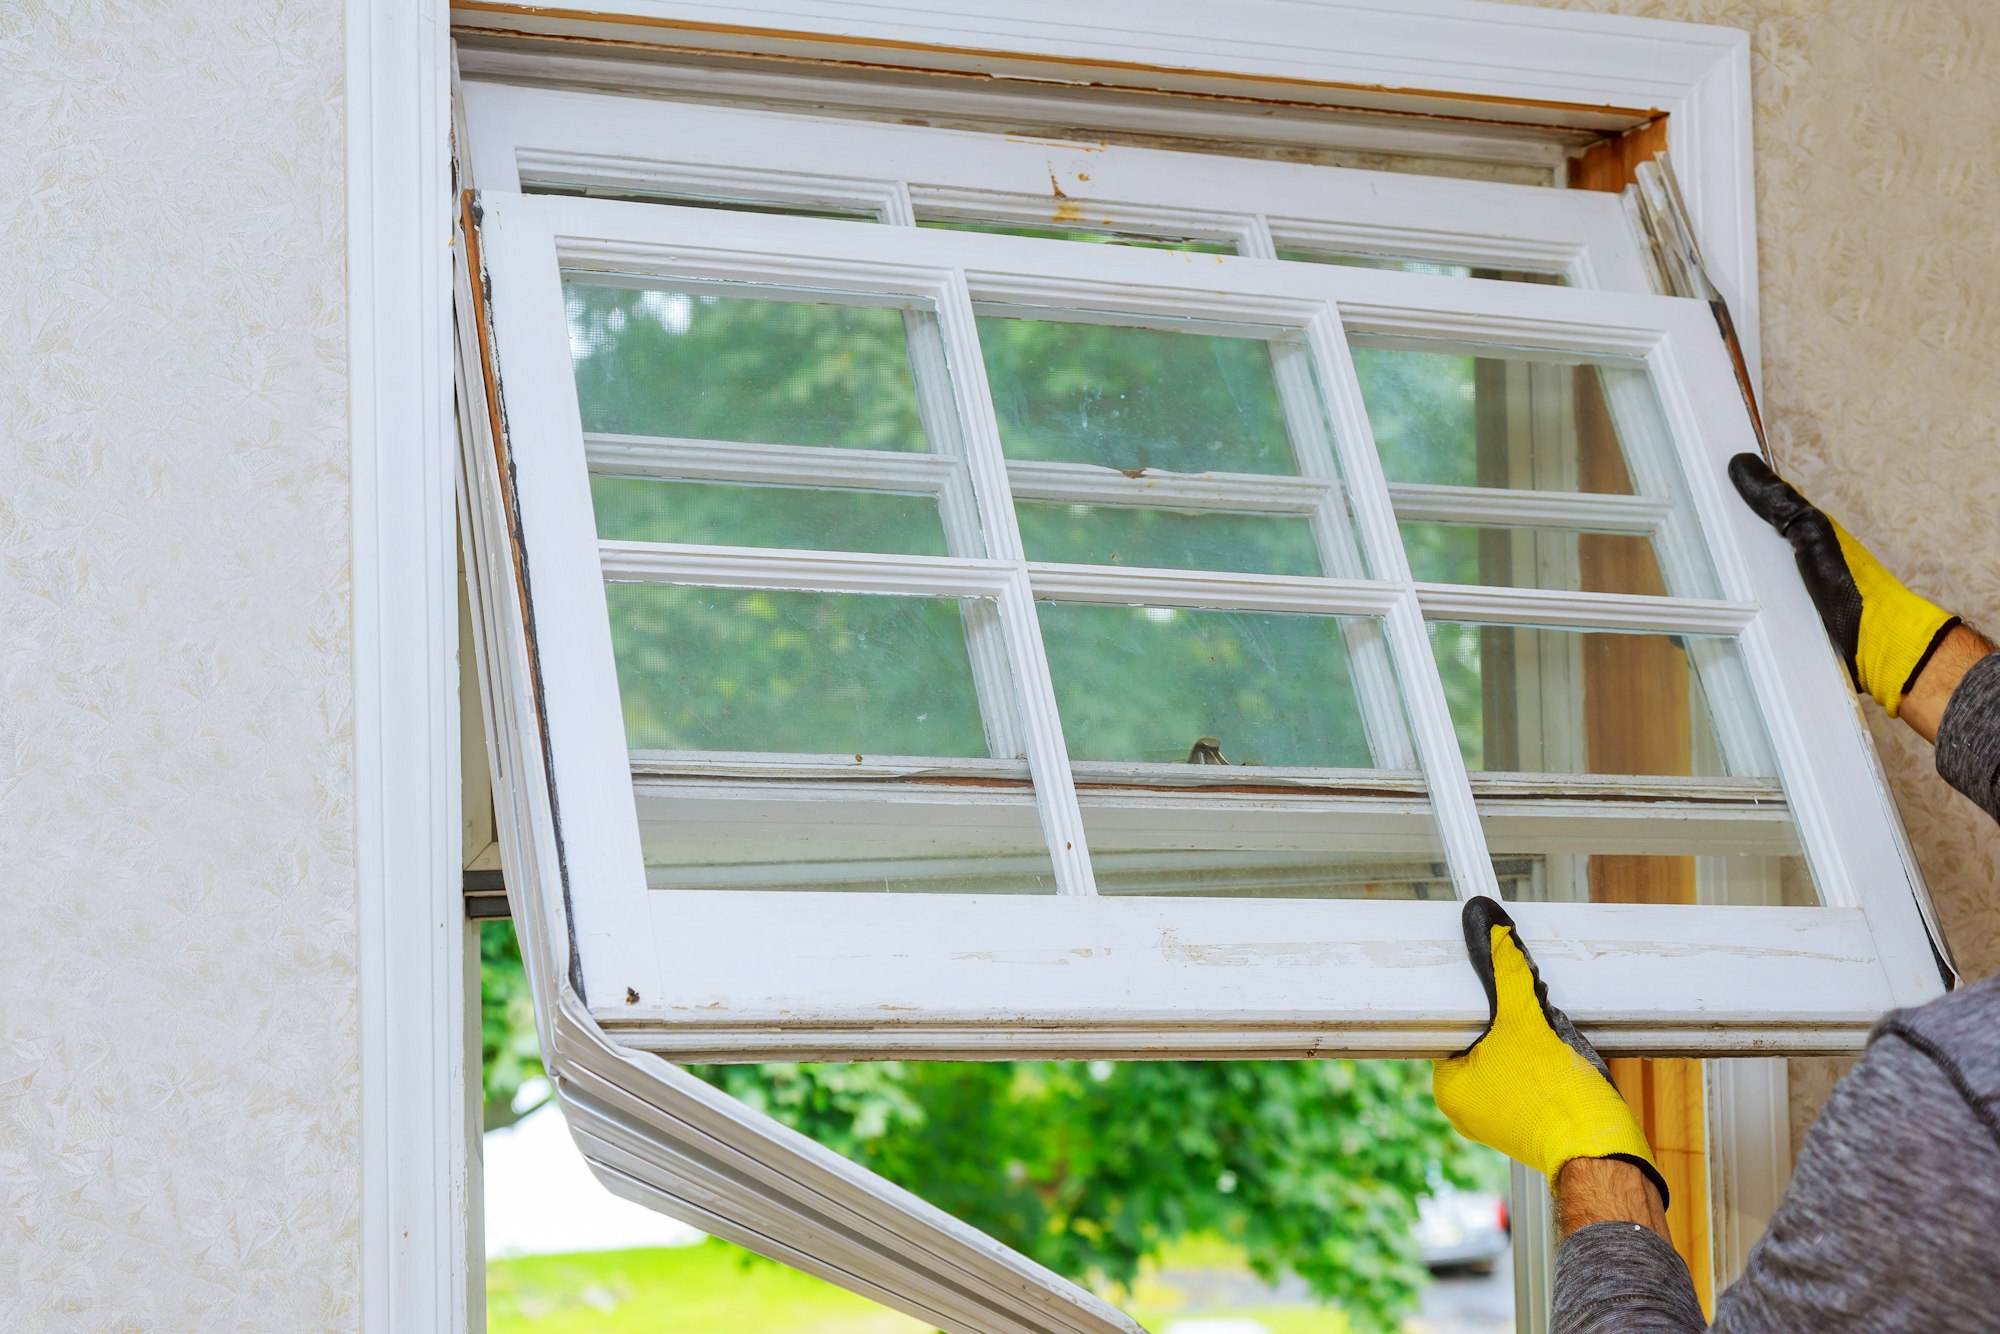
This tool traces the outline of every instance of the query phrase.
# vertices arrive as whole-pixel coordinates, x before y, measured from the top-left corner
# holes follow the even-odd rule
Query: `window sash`
[[[539,184],[674,193],[693,199],[754,201],[872,213],[885,223],[910,226],[921,217],[970,219],[1228,241],[1244,256],[1274,258],[1281,249],[1396,256],[1489,268],[1561,274],[1572,286],[1634,292],[1654,291],[1650,270],[1616,195],[1530,186],[923,127],[470,81],[463,86],[468,115],[480,130],[473,143],[474,178],[481,188],[514,191]]]
[[[618,712],[602,586],[606,574],[784,586],[981,592],[1002,599],[1003,615],[1031,627],[1035,595],[1380,613],[1410,697],[1419,754],[1455,881],[1467,892],[1495,892],[1472,783],[1463,769],[1424,632],[1425,617],[1734,633],[1820,892],[1823,907],[1772,909],[1520,904],[1519,920],[1577,1017],[1614,1050],[1736,1052],[1772,1042],[1798,1051],[1852,1047],[1874,1014],[1939,989],[1891,809],[1874,773],[1851,697],[1781,543],[1724,492],[1721,463],[1753,438],[1707,308],[1683,300],[1372,271],[963,233],[487,192],[478,237],[486,277],[522,556],[532,573],[536,667],[554,767],[582,978],[594,1017],[629,1044],[706,1056],[1003,1055],[1060,1050],[1069,1055],[1445,1052],[1464,1044],[1484,1019],[1484,1004],[1464,967],[1450,905],[1231,900],[1226,905],[1092,898],[1078,798],[1040,657],[1018,642],[1009,659],[1027,706],[1028,757],[1064,896],[1051,898],[648,891],[639,850],[632,762]],[[568,347],[558,274],[579,267],[735,281],[837,283],[936,303],[969,436],[966,465],[997,559],[888,557],[597,542]],[[1362,540],[1382,581],[1305,580],[1024,563],[970,324],[972,299],[1236,320],[1304,329],[1319,366]],[[1694,523],[1707,537],[1725,601],[1667,599],[1410,583],[1344,339],[1346,328],[1643,357],[1686,466]],[[1027,951],[1113,947],[1093,963],[1005,964],[972,937],[990,929]],[[847,989],[809,963],[811,949],[849,954]],[[781,960],[768,943],[775,915],[804,952]],[[852,957],[878,958],[893,941],[903,960],[855,970]],[[812,977],[820,1002],[806,1006],[786,978]],[[1036,994],[1032,1025],[1021,1001],[1000,1001],[1009,988]]]

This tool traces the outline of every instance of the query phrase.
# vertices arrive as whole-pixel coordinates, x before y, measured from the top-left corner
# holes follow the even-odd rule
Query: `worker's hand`
[[[1564,1165],[1577,1158],[1616,1158],[1636,1165],[1658,1187],[1663,1208],[1668,1193],[1643,1130],[1615,1086],[1603,1061],[1562,1012],[1548,1002],[1547,991],[1508,914],[1492,898],[1476,897],[1465,903],[1462,921],[1472,964],[1487,992],[1491,1013],[1487,1029],[1465,1052],[1434,1063],[1433,1088],[1436,1103],[1461,1135],[1494,1148],[1555,1180]]]
[[[1909,591],[1836,522],[1806,500],[1756,456],[1745,452],[1730,460],[1729,476],[1749,506],[1790,542],[1809,593],[1856,686],[1879,701],[1892,718],[1898,715],[1906,692],[1958,618]]]

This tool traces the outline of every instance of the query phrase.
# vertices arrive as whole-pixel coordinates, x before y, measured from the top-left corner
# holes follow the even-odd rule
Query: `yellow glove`
[[[1877,699],[1892,717],[1897,716],[1904,695],[1958,618],[1909,591],[1835,521],[1805,499],[1757,457],[1746,452],[1730,460],[1729,476],[1748,505],[1790,542],[1807,589],[1856,686]]]
[[[1492,1012],[1486,1030],[1466,1051],[1434,1063],[1433,1090],[1436,1103],[1461,1135],[1494,1148],[1554,1180],[1561,1168],[1575,1158],[1618,1158],[1639,1167],[1659,1190],[1663,1206],[1669,1195],[1644,1132],[1613,1083],[1603,1061],[1562,1012],[1548,1003],[1547,990],[1505,910],[1491,898],[1477,897],[1465,903],[1462,920],[1471,961],[1486,990]]]

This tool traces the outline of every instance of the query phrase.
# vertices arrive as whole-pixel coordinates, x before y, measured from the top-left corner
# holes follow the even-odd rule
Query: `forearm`
[[[1927,666],[1923,676],[1928,679],[1934,669],[1940,672],[1941,701],[1934,694],[1924,709],[1936,711],[1931,735],[1935,735],[1937,771],[1953,786],[2000,822],[2000,658],[1984,638],[1961,626],[1951,634],[1958,644],[1946,643],[1935,657],[1943,660],[1950,649],[1953,658]]]
[[[1904,697],[1898,716],[1928,741],[1936,741],[1950,702],[1967,673],[1995,651],[1995,646],[1978,632],[1960,622],[1949,631],[1922,667]],[[2000,749],[2000,728],[1994,732],[1996,749]]]
[[[1672,1246],[1662,1200],[1654,1186],[1633,1165],[1613,1159],[1576,1159],[1565,1165],[1556,1181],[1557,1231],[1562,1243],[1557,1254],[1552,1327],[1556,1334],[1591,1334],[1640,1330],[1691,1334],[1707,1326],[1686,1265]]]

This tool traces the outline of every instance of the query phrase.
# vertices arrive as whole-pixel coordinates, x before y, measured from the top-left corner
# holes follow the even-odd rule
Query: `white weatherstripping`
[[[1651,283],[1616,195],[1159,150],[877,123],[474,82],[465,87],[469,111],[480,127],[476,148],[479,179],[489,188],[584,187],[728,202],[753,201],[871,213],[886,222],[968,220],[1224,242],[1246,256],[1270,257],[1282,249],[1387,256],[1557,274],[1576,286],[1643,292]]]
[[[1119,1056],[1181,1051],[1240,1054],[1450,1051],[1476,1029],[1484,1004],[1463,968],[1453,905],[1344,901],[1212,901],[1101,897],[1057,857],[1058,896],[648,891],[638,856],[631,762],[614,709],[595,709],[589,735],[566,735],[554,715],[560,688],[616,696],[608,635],[573,609],[601,607],[603,578],[880,592],[999,595],[1020,645],[1035,646],[1026,597],[1369,613],[1386,617],[1453,881],[1464,891],[1492,886],[1493,870],[1424,636],[1423,615],[1676,633],[1736,633],[1826,907],[1782,909],[1521,905],[1522,924],[1574,1014],[1612,1050],[1746,1051],[1853,1047],[1879,1011],[1938,989],[1883,796],[1823,777],[1861,771],[1862,737],[1830,654],[1777,655],[1774,643],[1819,643],[1784,547],[1715,489],[1721,461],[1749,441],[1749,424],[1705,306],[1681,300],[1180,253],[591,200],[487,194],[482,238],[535,608],[556,605],[561,636],[537,633],[559,783],[565,820],[616,821],[617,865],[597,846],[568,852],[582,970],[595,1017],[631,1044],[708,1057],[1048,1053]],[[562,268],[798,284],[935,299],[946,314],[969,298],[1301,328],[1313,348],[1374,582],[1033,564],[1015,557],[933,558],[598,543],[582,491],[587,464],[557,287]],[[1409,583],[1336,311],[1378,331],[1647,358],[1671,435],[1695,477],[1691,500],[1730,602]],[[1050,698],[1025,704],[1036,800],[1064,844],[1083,821]],[[958,355],[974,477],[986,477],[982,514],[1002,513],[1006,483],[975,349]],[[1769,814],[1709,810],[1709,824],[1744,818],[1735,846],[1776,847]],[[530,498],[540,488],[573,497],[564,508]]]

